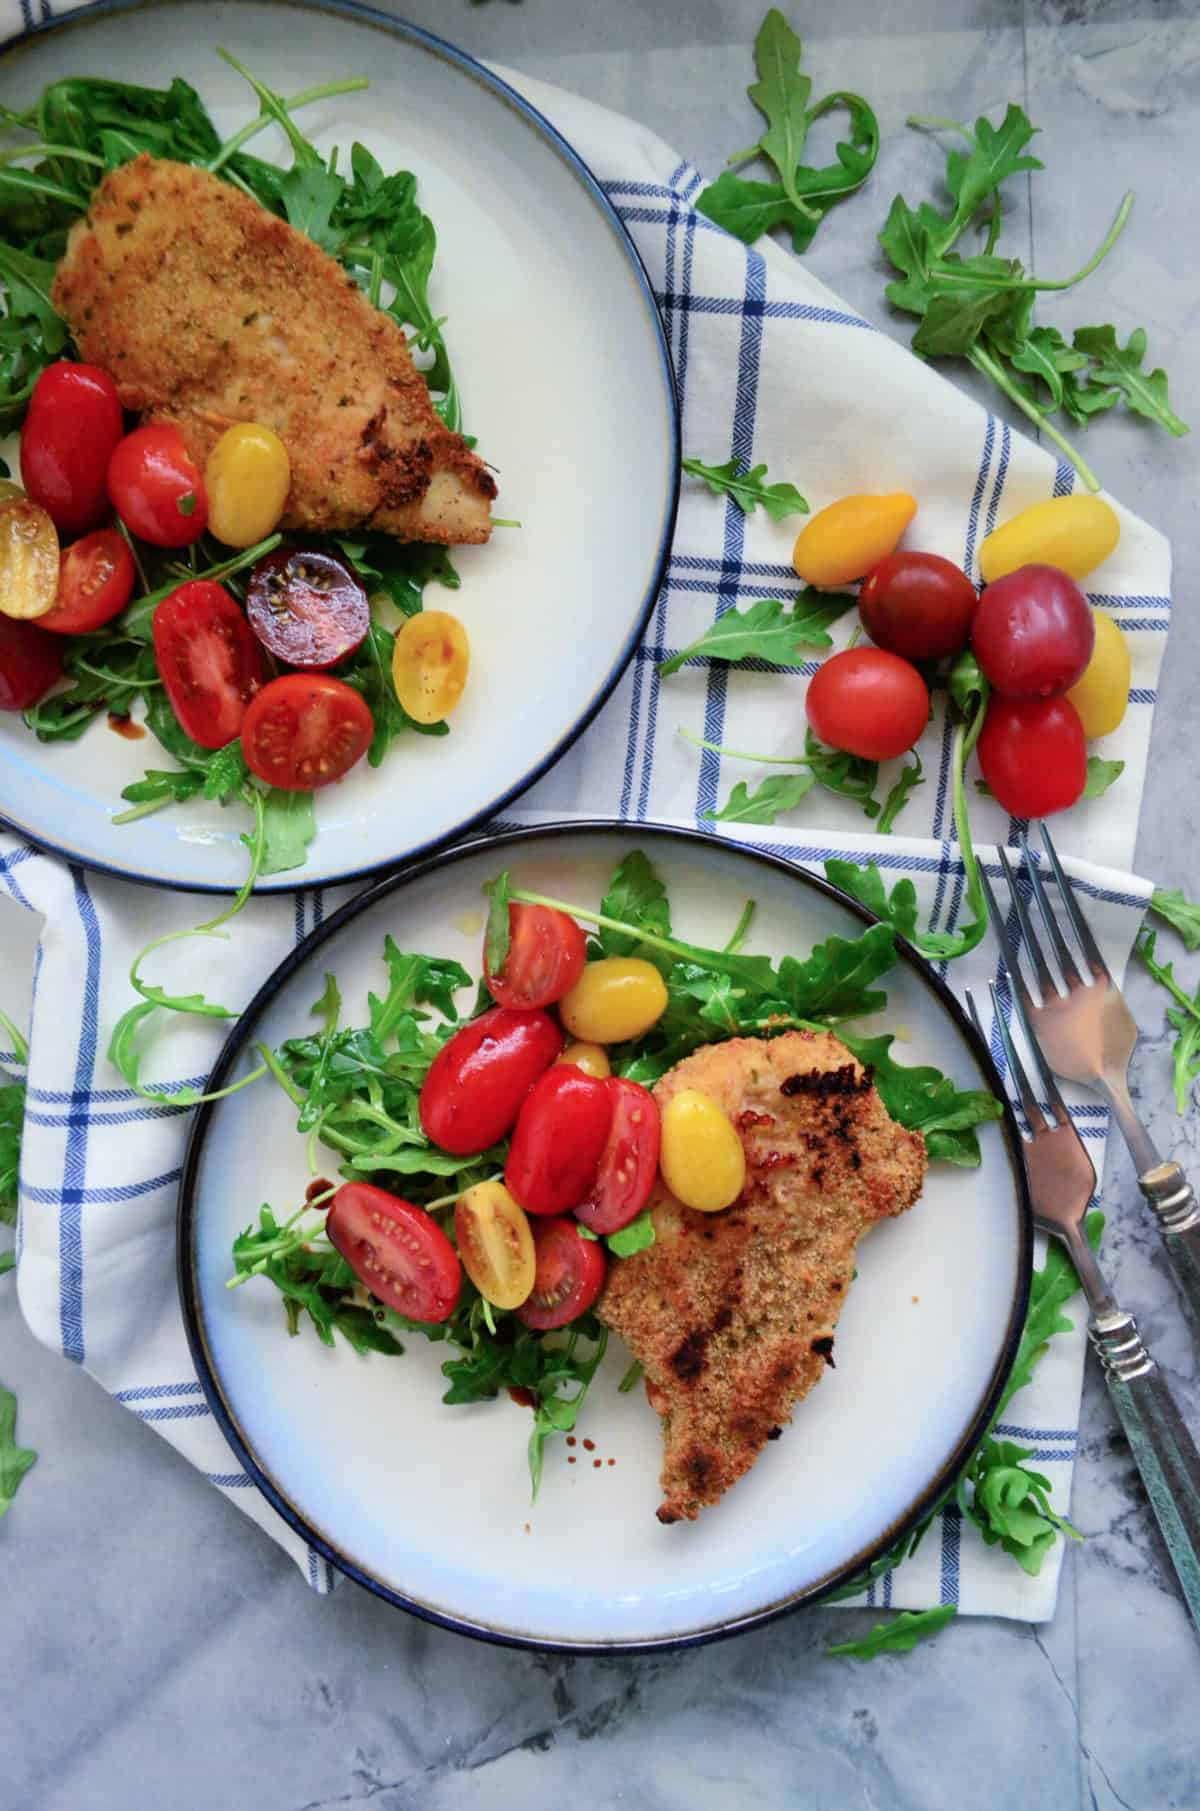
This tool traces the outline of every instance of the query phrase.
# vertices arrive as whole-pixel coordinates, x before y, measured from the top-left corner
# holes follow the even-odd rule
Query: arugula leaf
[[[851,594],[822,592],[810,586],[794,598],[790,612],[782,599],[760,599],[743,612],[733,608],[722,613],[698,640],[658,665],[661,678],[669,676],[691,659],[704,657],[735,661],[755,658],[773,666],[790,667],[799,664],[801,648],[827,648],[833,646],[827,628],[857,604]]]
[[[899,814],[907,802],[910,792],[923,783],[923,770],[919,755],[913,751],[913,758],[911,763],[903,767],[899,775],[886,796],[876,827],[879,834],[890,833]]]
[[[1180,437],[1189,432],[1188,425],[1169,407],[1166,374],[1160,367],[1147,374],[1142,371],[1148,337],[1141,327],[1131,332],[1124,348],[1120,347],[1114,326],[1108,325],[1075,329],[1072,347],[1092,361],[1088,368],[1088,385],[1094,389],[1107,390],[1120,395],[1134,412],[1164,427],[1173,436]]]
[[[336,256],[343,236],[331,224],[331,217],[345,194],[347,185],[342,178],[318,164],[308,165],[297,164],[279,181],[278,192],[291,226],[304,233],[324,250]]]
[[[263,847],[258,876],[290,870],[303,866],[307,858],[308,847],[317,832],[312,792],[263,789]],[[240,796],[247,798],[246,783],[242,784]],[[212,796],[206,783],[206,796]]]
[[[861,902],[881,920],[890,924],[911,943],[915,940],[918,906],[915,886],[910,877],[901,878],[888,894],[879,865],[873,860],[864,866],[841,858],[828,858],[824,864],[825,876],[831,883]]]
[[[325,972],[325,983],[322,993],[311,1009],[312,1014],[321,1019],[324,1033],[328,1036],[337,1030],[342,1006],[342,997],[335,977],[331,972]]]
[[[745,781],[736,783],[725,805],[718,811],[705,811],[704,817],[711,820],[773,825],[778,815],[799,805],[816,784],[815,776],[809,771],[766,778],[751,794]]]
[[[4,1082],[0,1087],[0,1224],[14,1225],[17,1218],[19,1162],[25,1103],[25,1085],[19,1082]]]
[[[873,983],[894,966],[896,959],[893,930],[886,924],[876,924],[851,941],[833,934],[815,948],[804,962],[786,955],[779,964],[778,976],[780,996],[797,1017],[830,1021],[869,1015],[886,1006],[886,995],[873,987]]]
[[[891,1033],[867,1038],[840,1030],[838,1035],[862,1065],[872,1069],[875,1085],[890,1116],[900,1124],[923,1135],[930,1161],[945,1160],[962,1167],[977,1167],[981,1158],[974,1127],[1003,1117],[1003,1104],[984,1089],[959,1089],[952,1080],[930,1065],[908,1066],[895,1063],[890,1053],[894,1038]]]
[[[764,233],[779,225],[799,226],[803,219],[779,183],[744,179],[727,170],[702,191],[696,202],[697,210],[743,243],[751,244]]]
[[[606,1236],[604,1242],[611,1253],[619,1258],[626,1258],[650,1247],[655,1243],[655,1228],[651,1212],[648,1208],[643,1210],[627,1225]]]
[[[1181,1116],[1187,1111],[1192,1085],[1200,1074],[1200,986],[1193,999],[1176,979],[1172,962],[1160,963],[1155,954],[1157,934],[1143,927],[1135,944],[1135,950],[1151,974],[1176,1002],[1176,1006],[1166,1009],[1168,1022],[1177,1034],[1173,1052],[1174,1086],[1177,1111]]]
[[[1170,924],[1180,936],[1189,952],[1200,949],[1200,905],[1188,899],[1180,889],[1155,888],[1149,904],[1149,909]]]
[[[488,888],[490,900],[485,937],[485,962],[489,974],[497,978],[502,976],[511,943],[509,897],[509,872],[506,868]]]
[[[1062,1307],[1080,1289],[1078,1278],[1064,1249],[1056,1240],[1049,1240],[1044,1265],[1032,1273],[1029,1305],[1016,1359],[996,1410],[994,1421],[1000,1420],[1011,1398],[1030,1381],[1034,1369],[1056,1334],[1072,1330],[1073,1324],[1062,1312]],[[1087,1215],[1085,1233],[1093,1251],[1098,1247],[1104,1223],[1104,1215],[1097,1211]]]
[[[866,1661],[888,1652],[910,1652],[920,1641],[936,1635],[956,1616],[957,1606],[950,1602],[921,1611],[902,1611],[887,1622],[877,1624],[866,1637],[828,1647],[826,1653]]]
[[[771,8],[762,22],[753,48],[759,80],[748,88],[749,96],[769,122],[758,142],[758,149],[775,166],[787,197],[802,216],[806,209],[795,190],[794,179],[808,130],[807,104],[812,81],[800,72],[803,43],[777,8]]]
[[[134,704],[142,697],[152,697],[162,688],[151,646],[110,633],[71,638],[65,647],[63,668],[70,685],[49,695],[23,713],[24,721],[42,742],[78,740],[99,713],[110,711],[121,718],[129,715]]]
[[[383,1043],[397,1034],[404,1016],[413,1014],[413,1009],[426,1004],[436,1007],[450,1022],[457,1022],[458,1014],[454,994],[471,984],[471,977],[463,966],[453,959],[401,952],[389,932],[385,937],[383,954],[389,977],[389,992],[382,1002],[372,993],[367,996],[372,1033]]]
[[[760,503],[772,521],[780,521],[795,513],[808,513],[809,505],[793,484],[782,482],[768,485],[765,481],[767,466],[763,463],[739,474],[740,459],[734,457],[721,466],[707,465],[697,458],[683,458],[682,470],[703,480],[714,495],[728,494],[745,515],[751,515]]]
[[[0,1520],[6,1515],[25,1476],[35,1463],[38,1455],[32,1450],[17,1445],[15,1437],[17,1402],[14,1394],[0,1386]]]
[[[454,566],[447,548],[432,544],[397,542],[386,536],[369,534],[353,539],[337,537],[334,544],[349,562],[369,591],[384,593],[405,617],[419,613],[423,606],[423,592],[429,583],[436,582],[449,589],[460,589],[461,578]]]
[[[1087,776],[1083,795],[1083,799],[1095,799],[1103,796],[1123,773],[1125,764],[1122,760],[1108,760],[1095,756],[1089,756],[1087,763]]]
[[[1031,1576],[1037,1576],[1046,1557],[1062,1532],[1076,1539],[1082,1538],[1073,1526],[1054,1512],[1049,1503],[1050,1482],[1044,1475],[1028,1470],[1022,1462],[1031,1456],[1031,1450],[1009,1441],[987,1438],[957,1482],[957,1499],[964,1514],[978,1527],[986,1545],[999,1544]]]
[[[643,934],[667,940],[672,935],[669,903],[665,885],[651,861],[641,850],[633,849],[622,859],[615,870],[601,903],[601,914],[612,920],[620,920],[625,929],[615,929],[610,924],[599,927],[598,940],[604,956],[626,956],[645,953]]]
[[[428,725],[417,723],[404,709],[397,696],[392,678],[392,660],[395,638],[391,631],[373,621],[358,649],[337,670],[337,677],[361,693],[371,710],[375,727],[367,758],[371,767],[379,767],[395,738],[409,731],[431,736],[446,736],[450,726],[444,721]]]

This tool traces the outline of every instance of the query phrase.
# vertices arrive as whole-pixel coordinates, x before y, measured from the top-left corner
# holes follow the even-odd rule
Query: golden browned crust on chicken
[[[94,193],[87,216],[73,227],[51,291],[54,306],[69,324],[82,358],[112,373],[125,408],[179,426],[193,458],[202,468],[216,440],[233,422],[254,420],[273,428],[287,446],[293,478],[282,524],[287,530],[380,530],[396,537],[452,544],[487,540],[496,485],[483,462],[439,420],[398,323],[371,305],[345,271],[312,241],[231,185],[200,169],[143,154],[109,174]]]
[[[664,1076],[653,1091],[661,1107],[681,1088],[697,1089],[717,1102],[739,1129],[747,1158],[747,1180],[740,1199],[721,1214],[704,1214],[682,1207],[660,1180],[651,1203],[656,1236],[653,1246],[612,1266],[596,1310],[644,1365],[646,1394],[664,1423],[661,1522],[693,1519],[745,1473],[833,1360],[833,1333],[853,1273],[857,1240],[872,1224],[909,1208],[920,1193],[926,1165],[924,1139],[892,1122],[867,1072],[832,1034],[794,1031],[774,1040],[738,1039],[699,1050]]]

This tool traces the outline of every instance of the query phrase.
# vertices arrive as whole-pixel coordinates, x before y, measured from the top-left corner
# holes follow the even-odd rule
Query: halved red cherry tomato
[[[243,753],[252,772],[269,784],[283,790],[308,791],[340,780],[368,751],[374,732],[374,719],[362,695],[341,681],[323,673],[294,673],[272,680],[255,697],[246,712],[241,732]]]
[[[124,437],[114,449],[108,468],[108,491],[113,505],[131,532],[154,546],[177,547],[196,542],[208,523],[208,503],[202,475],[188,454],[182,433],[176,428],[165,424],[141,427]]]
[[[1042,817],[1073,806],[1082,795],[1087,780],[1087,749],[1082,723],[1073,705],[1065,698],[1021,700],[992,696],[976,749],[982,774],[998,801],[1011,815],[1020,818]]]
[[[996,692],[1017,700],[1058,696],[1082,678],[1091,658],[1096,634],[1091,606],[1077,584],[1066,573],[1047,565],[1029,564],[999,578],[983,590],[972,627],[972,645],[981,668]]]
[[[529,1213],[541,1215],[564,1214],[583,1200],[592,1185],[608,1136],[612,1115],[612,1099],[604,1082],[590,1077],[573,1065],[556,1064],[538,1077],[520,1107],[505,1170],[505,1183],[515,1200]]]
[[[602,1246],[596,1241],[585,1239],[571,1219],[556,1217],[532,1221],[536,1260],[535,1282],[530,1296],[514,1312],[524,1324],[538,1331],[552,1330],[568,1324],[592,1306],[604,1282],[607,1266]]]
[[[22,479],[29,497],[46,509],[63,536],[81,535],[106,517],[109,506],[107,479],[110,458],[123,433],[123,414],[112,377],[97,367],[63,360],[47,367],[36,382],[22,430],[20,456]]]
[[[0,710],[19,711],[29,708],[45,694],[62,674],[62,645],[43,633],[41,626],[0,615]]]
[[[563,1045],[563,1033],[544,1012],[493,1007],[455,1032],[435,1058],[420,1092],[420,1121],[428,1137],[444,1150],[459,1156],[483,1151],[506,1135],[514,1124],[524,1098],[540,1074],[554,1063]]]
[[[642,1085],[624,1078],[611,1077],[602,1084],[609,1092],[612,1105],[612,1119],[609,1134],[590,1193],[575,1209],[575,1216],[593,1231],[604,1236],[630,1223],[645,1206],[653,1190],[658,1167],[661,1138],[661,1116],[655,1099]]]
[[[116,529],[99,529],[62,551],[57,599],[53,609],[40,619],[40,626],[59,633],[80,634],[95,630],[119,614],[131,596],[135,577],[134,560],[125,538]]]
[[[212,580],[193,580],[181,586],[156,607],[153,619],[153,640],[156,660],[169,700],[185,733],[204,748],[222,748],[239,734],[248,705],[267,677],[261,650],[234,599]]]
[[[344,563],[322,550],[281,547],[254,566],[245,604],[250,625],[269,652],[290,666],[321,670],[335,664],[360,646],[371,622],[367,591]]]
[[[487,967],[485,942],[484,971],[487,986],[498,1004],[523,1009],[542,1007],[560,1000],[578,980],[586,961],[586,940],[577,922],[568,915],[553,908],[514,902],[508,906],[510,945],[500,974],[493,976]]]
[[[898,551],[885,558],[868,576],[859,594],[859,611],[868,635],[879,647],[911,661],[938,659],[966,646],[978,599],[973,585],[961,568],[939,555],[916,551]]]
[[[326,1223],[327,1236],[369,1291],[388,1307],[410,1319],[430,1324],[445,1321],[455,1310],[461,1287],[461,1267],[453,1245],[435,1221],[422,1209],[367,1183],[346,1183],[335,1194]]]
[[[917,669],[896,655],[879,648],[856,647],[826,658],[810,683],[806,701],[808,720],[816,737],[833,747],[870,760],[886,760],[902,754],[918,740],[928,721],[929,697],[925,682]]]

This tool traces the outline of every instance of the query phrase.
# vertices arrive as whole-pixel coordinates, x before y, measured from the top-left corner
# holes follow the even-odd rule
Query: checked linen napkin
[[[694,212],[703,178],[644,127],[545,85],[503,72],[589,163],[638,246],[659,302],[678,379],[685,451],[716,463],[734,455],[799,483],[815,509],[847,492],[909,490],[920,499],[919,544],[977,570],[977,545],[993,526],[1027,504],[1072,490],[1073,473],[981,408],[840,302],[797,260],[773,245],[747,249]],[[31,1328],[163,1435],[291,1553],[317,1591],[331,1589],[335,1574],[275,1516],[234,1460],[211,1416],[191,1366],[174,1286],[174,1199],[189,1117],[131,1095],[104,1057],[108,1029],[128,1002],[127,965],[148,938],[197,922],[197,902],[71,869],[0,830],[0,888],[44,922],[36,964],[18,1238],[20,1303]],[[698,637],[724,609],[798,590],[788,557],[795,526],[741,513],[686,479],[670,565],[643,643],[604,712],[505,822],[597,815],[701,825],[738,779],[760,777],[746,762],[696,751],[677,729],[735,748],[783,754],[803,741],[802,676],[695,662],[660,684],[656,663]],[[1084,886],[1095,928],[1114,973],[1122,974],[1151,886],[1129,876],[1158,674],[1169,626],[1169,547],[1161,536],[1123,510],[1121,546],[1095,578],[1092,599],[1115,613],[1133,646],[1134,688],[1126,722],[1105,752],[1125,761],[1122,781],[1102,803],[1077,807],[1055,832]],[[911,874],[925,920],[944,930],[956,924],[964,895],[948,797],[949,733],[939,712],[920,745],[927,781],[910,797],[901,836],[873,837],[851,803],[810,792],[798,828],[721,827],[726,834],[819,871],[828,855],[878,860],[889,879]],[[949,1508],[911,1561],[873,1584],[867,1602],[915,1609],[952,1601],[964,1612],[1042,1621],[1053,1615],[1062,1544],[1032,1580]],[[1085,1346],[1081,1327],[1057,1339],[1031,1385],[1011,1401],[1001,1434],[1033,1449],[1031,1464],[1051,1477],[1055,1509],[1068,1512]],[[249,905],[220,951],[220,998],[235,1006],[349,891],[323,889]],[[171,1086],[201,1085],[218,1046],[214,1032],[191,1020],[166,1028],[147,1065]],[[972,798],[973,825],[994,875],[993,843],[1011,841],[1015,828],[991,799]],[[212,944],[180,945],[172,982],[214,992]],[[1101,1171],[1107,1118],[1095,1104],[1077,1106],[1077,1122]],[[982,992],[994,959],[990,940],[947,977]],[[44,0],[24,1],[21,22],[50,15]]]

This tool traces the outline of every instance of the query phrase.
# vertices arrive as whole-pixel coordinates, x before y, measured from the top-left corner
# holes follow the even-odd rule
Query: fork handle
[[[1144,1345],[1133,1317],[1119,1310],[1094,1316],[1089,1325],[1089,1336],[1101,1360],[1106,1384],[1143,1482],[1195,1626],[1200,1630],[1200,1457],[1159,1368]]]
[[[1139,1185],[1144,1196],[1154,1211],[1177,1282],[1186,1304],[1200,1326],[1200,1205],[1180,1166],[1172,1161],[1158,1164],[1139,1175]]]

